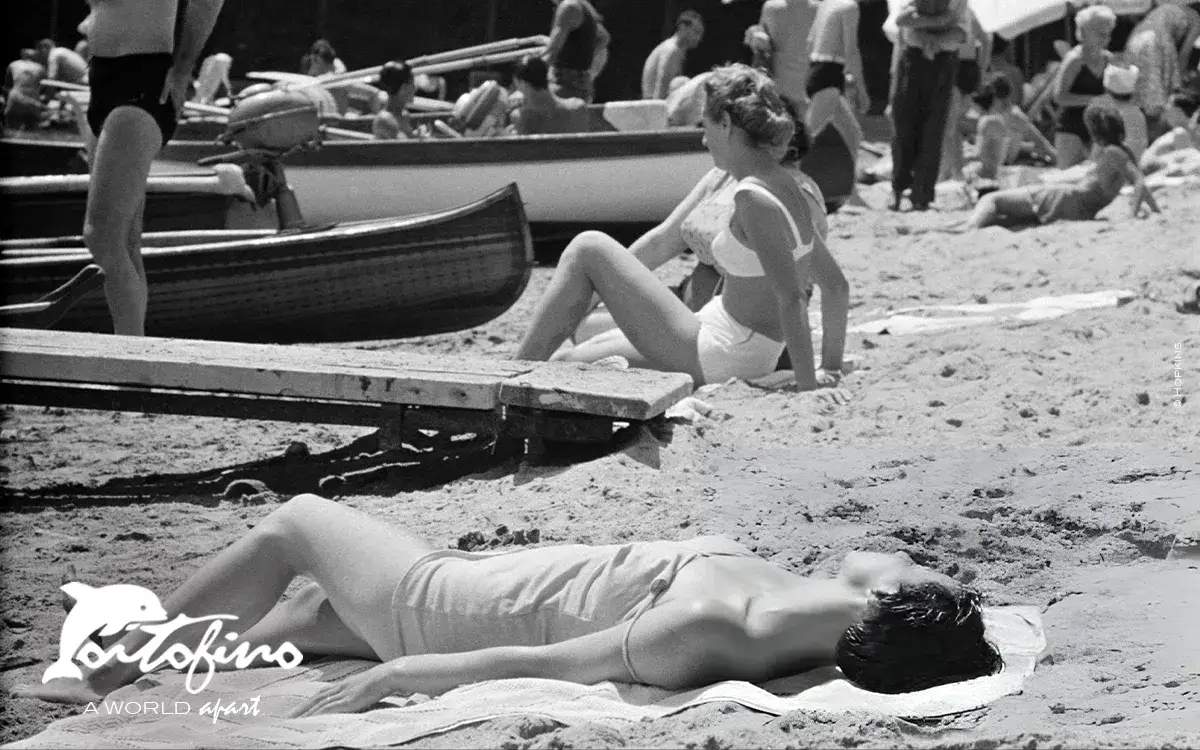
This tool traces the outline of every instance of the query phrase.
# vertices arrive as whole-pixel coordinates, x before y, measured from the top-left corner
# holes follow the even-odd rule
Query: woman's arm
[[[811,331],[807,308],[808,301],[801,287],[800,278],[808,278],[812,255],[811,251],[798,260],[793,260],[792,249],[795,240],[782,208],[756,191],[740,191],[735,196],[737,224],[743,229],[748,240],[746,244],[756,252],[764,271],[774,290],[781,326],[792,365],[797,385],[801,390],[813,390],[819,385],[816,379]],[[805,216],[796,224],[801,230],[801,242],[812,242],[814,235],[811,224],[811,217]]]
[[[709,195],[724,176],[724,172],[714,168],[702,178],[665,220],[644,234],[631,244],[629,250],[652,271],[685,251],[687,247],[680,232],[682,224],[689,214]]]
[[[1160,209],[1155,200],[1152,193],[1146,185],[1144,175],[1132,160],[1126,160],[1124,164],[1124,177],[1133,187],[1133,193],[1130,200],[1131,206],[1131,216],[1137,218],[1142,203],[1145,202],[1148,208],[1155,213],[1161,213]]]
[[[1187,71],[1190,60],[1191,53],[1198,39],[1200,39],[1200,23],[1191,23],[1183,41],[1179,49],[1177,71]]]
[[[1070,89],[1073,85],[1083,65],[1081,49],[1077,46],[1068,52],[1058,72],[1055,87],[1055,98],[1060,106],[1069,107],[1087,106],[1090,102],[1092,97],[1085,95],[1071,93]]]
[[[815,282],[821,291],[822,324],[823,328],[821,370],[831,373],[840,373],[842,369],[848,320],[850,285],[839,265],[833,257],[823,239],[817,238],[814,246],[812,267]]]
[[[1029,118],[1026,114],[1017,107],[1014,107],[1011,113],[1013,119],[1021,130],[1019,134],[1023,141],[1026,135],[1033,141],[1040,154],[1053,158],[1056,152],[1054,146]]]
[[[458,653],[403,656],[329,686],[293,711],[293,716],[366,710],[388,696],[415,694],[438,695],[461,685],[495,679],[533,677],[589,684],[607,680],[628,681],[630,677],[622,650],[629,624],[623,623],[592,634],[549,645],[531,647],[505,646]],[[759,680],[770,661],[768,654],[757,654],[746,627],[745,606],[738,607],[722,600],[669,603],[649,610],[638,619],[629,635],[628,656],[638,676],[647,684],[673,689],[695,687],[723,679]]]

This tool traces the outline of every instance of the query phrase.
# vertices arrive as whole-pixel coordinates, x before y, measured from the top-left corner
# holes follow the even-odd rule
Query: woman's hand
[[[331,713],[355,713],[363,711],[375,705],[384,699],[398,692],[395,667],[393,662],[378,665],[366,671],[349,677],[325,687],[291,713],[291,718],[296,718]]]
[[[174,107],[177,118],[181,116],[187,97],[187,89],[191,82],[191,72],[189,68],[176,65],[171,68],[166,75],[160,97],[159,104],[165,104],[169,103]]]
[[[817,386],[821,388],[831,388],[835,387],[839,384],[842,377],[841,372],[822,369],[818,369],[815,374]]]

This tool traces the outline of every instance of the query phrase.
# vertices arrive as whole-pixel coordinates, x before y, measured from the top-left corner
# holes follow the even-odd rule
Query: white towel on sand
[[[288,712],[326,683],[373,666],[371,662],[342,660],[299,669],[259,669],[218,674],[200,695],[187,694],[180,674],[157,674],[108,696],[107,706],[125,700],[127,711],[110,714],[107,708],[56,721],[40,734],[9,746],[15,748],[83,748],[106,747],[147,748],[252,747],[290,748],[371,747],[394,745],[501,717],[537,716],[568,725],[591,722],[612,724],[664,717],[706,702],[734,702],[762,712],[779,715],[794,710],[854,711],[912,718],[927,718],[972,710],[1020,690],[1046,644],[1038,608],[1031,607],[985,608],[986,631],[1003,655],[1006,668],[999,674],[907,694],[881,695],[858,689],[842,678],[836,669],[826,667],[761,685],[729,681],[694,690],[674,692],[645,686],[607,682],[589,686],[547,679],[494,680],[461,687],[432,700],[388,699],[395,707],[355,714],[286,719]],[[236,706],[259,696],[259,716],[231,715],[216,719],[200,713],[206,703]],[[147,716],[140,708],[153,701],[177,713]],[[128,701],[140,704],[138,714],[128,713]]]

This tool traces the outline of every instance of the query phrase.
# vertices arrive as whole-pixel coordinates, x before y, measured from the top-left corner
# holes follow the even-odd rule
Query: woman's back
[[[455,550],[438,550],[420,559],[398,584],[393,600],[398,635],[397,654],[452,652],[499,645],[540,645],[557,642],[602,630],[630,619],[648,607],[674,599],[718,596],[735,588],[744,596],[791,581],[791,575],[753,554],[743,546],[722,537],[703,536],[679,542],[660,541],[610,545],[564,545],[491,553],[468,553]],[[695,567],[695,574],[680,575]]]
[[[783,334],[780,324],[774,284],[766,275],[738,276],[727,273],[722,291],[722,299],[729,314],[737,321],[772,339],[782,340]],[[780,202],[779,206],[789,212],[802,236],[788,237],[789,249],[798,260],[794,250],[797,245],[808,245],[810,249],[824,239],[825,221],[823,199],[812,182],[792,179],[773,179],[768,184],[759,180],[759,185],[769,185],[769,190]],[[738,227],[733,232],[734,238],[744,245],[748,244],[744,228]],[[799,279],[800,287],[805,290],[811,286],[811,279]],[[748,247],[748,253],[756,252]]]

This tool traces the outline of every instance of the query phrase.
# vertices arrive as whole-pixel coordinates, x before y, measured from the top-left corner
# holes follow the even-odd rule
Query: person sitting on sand
[[[365,711],[390,695],[440,694],[460,685],[492,679],[535,677],[588,684],[611,680],[685,690],[727,679],[760,682],[835,663],[860,688],[883,693],[902,693],[996,673],[1004,663],[986,636],[979,594],[948,577],[919,566],[901,554],[850,553],[835,579],[810,579],[791,573],[731,540],[713,536],[604,545],[570,544],[487,553],[438,549],[405,529],[391,528],[362,512],[310,494],[291,499],[204,565],[163,602],[166,616],[233,615],[246,647],[293,645],[308,659],[326,655],[380,660],[384,663],[327,686],[292,711],[294,716]],[[114,660],[77,678],[63,677],[19,689],[18,694],[56,702],[87,703],[141,677],[139,666]],[[194,626],[175,630],[163,648],[179,643],[196,650],[204,633]],[[152,635],[136,629],[118,642],[127,654],[144,647]],[[279,601],[290,583],[301,574],[314,580],[295,597]],[[223,644],[228,654],[240,646]]]
[[[667,219],[633,243],[628,250],[652,271],[690,248],[698,262],[683,282],[670,288],[691,311],[698,312],[718,293],[724,272],[712,252],[712,243],[734,216],[734,196],[739,182],[728,171],[714,166]],[[850,286],[845,276],[826,244],[827,217],[819,212],[813,214],[814,241],[812,267],[815,285],[820,287],[823,331],[821,369],[835,377],[841,373],[848,314]],[[619,328],[608,310],[602,307],[587,317],[571,338],[572,358],[592,361],[614,355],[637,359],[636,348]],[[809,149],[808,133],[794,106],[784,100],[797,127],[779,162],[804,192],[815,195],[823,202],[820,188],[798,165]],[[778,366],[786,369],[791,366],[785,355]]]
[[[386,104],[372,119],[372,134],[379,139],[409,139],[418,137],[405,110],[415,97],[416,89],[413,73],[407,63],[402,61],[389,61],[383,65],[378,78],[377,87],[387,94]]]
[[[1139,166],[1146,175],[1167,169],[1182,155],[1190,151],[1200,150],[1200,96],[1183,90],[1172,95],[1168,102],[1164,119],[1173,127],[1170,131],[1157,139],[1147,149],[1141,158]]]
[[[695,314],[640,261],[609,236],[600,232],[583,232],[568,245],[516,354],[519,359],[543,360],[552,358],[591,361],[606,356],[593,348],[558,350],[588,312],[593,293],[598,294],[631,344],[621,352],[634,366],[689,373],[697,384],[724,382],[730,378],[755,379],[773,372],[785,347],[790,354],[798,389],[807,390],[836,383],[837,374],[814,371],[806,291],[812,284],[816,218],[825,212],[819,195],[800,186],[779,162],[779,149],[790,141],[796,126],[773,82],[764,73],[746,65],[736,64],[715,69],[705,82],[704,141],[716,166],[730,173],[737,183],[733,190],[734,215],[711,244],[712,255],[725,272],[724,290]]]
[[[545,60],[536,55],[531,54],[522,58],[513,71],[513,79],[521,98],[520,108],[514,114],[516,134],[523,135],[588,132],[588,116],[585,101],[580,98],[560,98],[549,89],[549,69]]]
[[[1143,202],[1156,214],[1159,209],[1145,182],[1136,160],[1124,143],[1124,126],[1120,113],[1114,108],[1101,102],[1089,105],[1084,112],[1084,121],[1094,146],[1092,154],[1085,166],[1074,180],[1015,188],[991,193],[980,199],[969,222],[970,227],[983,227],[999,224],[1008,225],[1038,222],[1044,224],[1059,220],[1090,220],[1117,197],[1122,187],[1127,183],[1135,186],[1131,202],[1131,215],[1136,218]]]
[[[973,180],[997,180],[1000,166],[1015,163],[1028,143],[1032,144],[1031,152],[1035,156],[1053,160],[1055,153],[1054,146],[1029,119],[1011,100],[1012,91],[1008,78],[1002,74],[993,74],[978,88],[973,99],[982,112],[977,124],[976,135],[978,162],[975,166],[968,166],[967,171]]]

